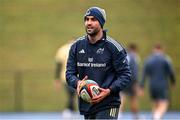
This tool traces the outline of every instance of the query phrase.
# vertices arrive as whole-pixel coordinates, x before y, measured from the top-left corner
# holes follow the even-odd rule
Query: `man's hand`
[[[100,92],[101,93],[97,96],[93,97],[91,103],[94,104],[99,103],[101,101],[110,94],[110,89],[107,89],[99,88]]]
[[[144,96],[144,88],[139,88],[138,92],[138,96]]]
[[[60,90],[62,85],[60,84],[62,84],[60,80],[55,80],[55,81],[54,85],[56,90],[59,91]]]
[[[79,93],[81,88],[85,83],[84,81],[88,79],[88,76],[85,76],[83,79],[78,81],[77,84],[77,93],[79,97]]]

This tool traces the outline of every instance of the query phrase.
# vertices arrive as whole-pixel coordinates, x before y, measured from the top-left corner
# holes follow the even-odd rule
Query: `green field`
[[[59,92],[55,91],[53,84],[54,76],[54,56],[56,51],[61,45],[74,38],[84,35],[85,31],[84,27],[83,18],[86,9],[92,6],[99,6],[105,9],[107,14],[107,21],[104,27],[108,29],[108,34],[119,41],[125,46],[131,42],[137,43],[140,49],[139,51],[143,61],[149,54],[153,45],[157,42],[161,42],[165,47],[167,52],[172,58],[176,73],[177,81],[176,88],[172,91],[171,110],[180,110],[180,98],[178,95],[178,91],[180,91],[180,85],[178,81],[180,78],[180,63],[179,65],[180,58],[179,54],[180,38],[180,0],[100,0],[0,0],[0,111],[16,111],[20,110],[27,111],[59,111],[65,109],[66,95],[63,89]],[[147,94],[145,97],[140,98],[140,108],[143,110],[150,110],[150,102]],[[16,77],[18,71],[21,82],[18,84],[22,84],[22,88],[20,87],[21,92],[16,89]],[[20,101],[16,101],[17,97],[17,93],[21,94]]]

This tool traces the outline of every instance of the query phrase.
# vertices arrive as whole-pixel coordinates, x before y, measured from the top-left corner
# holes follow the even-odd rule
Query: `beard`
[[[86,32],[89,36],[93,36],[92,37],[97,35],[100,30],[98,28],[94,28],[88,29],[86,26]]]

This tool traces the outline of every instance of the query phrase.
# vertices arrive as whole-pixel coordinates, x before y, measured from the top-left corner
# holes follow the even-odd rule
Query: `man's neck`
[[[93,44],[100,40],[101,40],[101,39],[103,36],[103,31],[104,30],[100,31],[99,32],[96,36],[92,36],[88,35],[89,41],[89,42]]]

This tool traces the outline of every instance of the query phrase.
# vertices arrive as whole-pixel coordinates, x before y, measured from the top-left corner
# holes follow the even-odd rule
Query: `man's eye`
[[[97,19],[96,18],[92,18],[92,21],[96,21]]]

